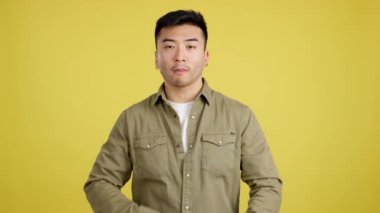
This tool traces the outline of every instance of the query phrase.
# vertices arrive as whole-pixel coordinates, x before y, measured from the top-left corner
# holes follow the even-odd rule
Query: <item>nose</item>
[[[175,57],[175,61],[178,62],[185,62],[186,60],[185,52],[184,48],[180,47],[179,46],[176,50]]]

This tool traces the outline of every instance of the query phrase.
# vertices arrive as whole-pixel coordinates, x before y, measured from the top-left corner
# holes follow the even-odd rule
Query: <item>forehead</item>
[[[183,24],[185,25],[181,25],[175,26],[165,27],[161,29],[158,36],[158,40],[161,40],[171,38],[171,39],[180,38],[186,39],[191,37],[193,38],[197,38],[201,40],[203,40],[203,33],[201,29],[201,28],[198,27],[193,25],[187,24]]]

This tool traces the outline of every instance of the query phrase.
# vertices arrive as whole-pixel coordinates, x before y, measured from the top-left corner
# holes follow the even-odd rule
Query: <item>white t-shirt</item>
[[[182,141],[184,149],[185,154],[186,153],[188,149],[187,140],[187,128],[188,120],[192,105],[193,105],[193,102],[183,103],[176,103],[169,101],[167,101],[169,105],[173,107],[173,108],[176,112],[179,118],[181,126],[182,137]]]

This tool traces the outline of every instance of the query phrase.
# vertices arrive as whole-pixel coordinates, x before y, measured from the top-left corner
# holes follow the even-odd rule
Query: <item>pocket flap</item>
[[[141,148],[147,150],[153,149],[158,146],[167,143],[166,136],[160,135],[154,135],[150,136],[144,136],[136,139],[134,145],[137,148]]]
[[[231,132],[227,132],[229,133],[203,133],[202,136],[202,141],[211,143],[218,146],[222,146],[227,144],[232,143],[235,141],[235,133]]]

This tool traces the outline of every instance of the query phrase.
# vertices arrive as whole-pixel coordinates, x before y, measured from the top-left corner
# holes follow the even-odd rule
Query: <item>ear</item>
[[[206,66],[208,66],[209,55],[209,51],[206,49],[205,51],[204,64]]]
[[[155,57],[155,66],[157,70],[159,67],[158,62],[158,58],[157,49],[154,53]]]

